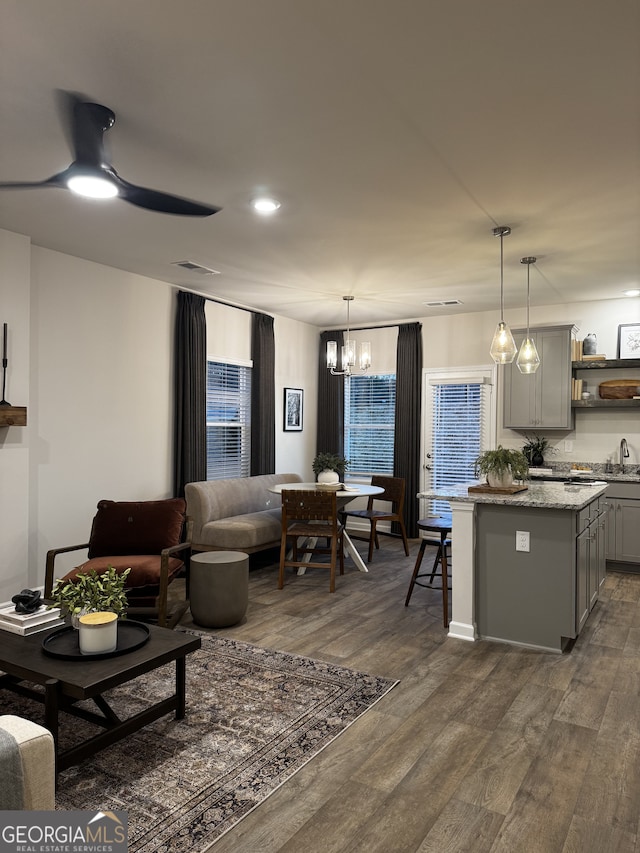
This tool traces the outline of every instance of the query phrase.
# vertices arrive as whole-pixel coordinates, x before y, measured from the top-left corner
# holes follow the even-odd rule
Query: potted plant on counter
[[[488,485],[494,488],[505,488],[513,484],[514,479],[523,480],[528,477],[529,467],[526,457],[522,451],[506,449],[500,445],[495,449],[485,451],[475,459],[475,471],[476,477],[481,474],[485,475]]]
[[[522,451],[527,460],[529,465],[533,467],[539,467],[544,465],[544,455],[545,451],[549,450],[551,446],[549,441],[546,437],[535,434],[532,436],[526,436],[525,444],[522,449]]]
[[[312,466],[313,471],[317,478],[317,482],[326,484],[337,483],[341,481],[349,464],[348,460],[337,454],[329,452],[322,452],[317,454],[313,461]]]

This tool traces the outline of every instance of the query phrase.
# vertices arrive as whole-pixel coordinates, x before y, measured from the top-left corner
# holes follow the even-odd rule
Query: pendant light
[[[341,375],[350,376],[356,365],[356,342],[350,339],[350,302],[354,300],[354,296],[343,296],[343,300],[347,302],[347,321],[346,338],[342,347],[341,358],[341,364],[342,370],[337,371],[337,341],[328,341],[326,353],[327,359],[327,365],[332,375]],[[363,341],[360,345],[359,367],[364,373],[371,365],[371,342]]]
[[[508,326],[504,321],[504,296],[503,273],[503,238],[511,233],[510,226],[499,226],[493,229],[493,234],[500,237],[500,321],[497,326],[491,345],[490,352],[491,356],[496,364],[507,364],[513,362],[516,355],[517,349],[511,331]]]
[[[523,257],[520,262],[527,267],[527,321],[526,337],[522,344],[517,357],[517,366],[521,373],[526,374],[532,374],[536,372],[540,364],[540,360],[535,343],[530,337],[529,319],[530,309],[530,265],[536,262],[536,257]]]

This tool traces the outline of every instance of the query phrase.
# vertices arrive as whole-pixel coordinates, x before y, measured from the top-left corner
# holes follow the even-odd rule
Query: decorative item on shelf
[[[496,449],[484,451],[475,459],[475,475],[484,474],[490,487],[503,489],[511,486],[514,480],[523,480],[528,477],[529,465],[523,452],[518,450],[510,450],[499,445]]]
[[[57,580],[51,592],[51,600],[54,605],[60,608],[71,616],[72,623],[76,628],[80,615],[97,612],[111,612],[124,617],[128,604],[125,588],[126,580],[131,570],[129,567],[120,573],[111,565],[104,572],[99,573],[94,570],[87,572],[80,572],[73,578]]]
[[[500,237],[500,319],[494,335],[490,349],[491,356],[496,364],[505,364],[513,362],[516,355],[516,346],[510,329],[504,321],[504,272],[503,249],[503,238],[511,233],[510,226],[499,226],[493,229],[493,234]]]
[[[356,365],[356,342],[350,339],[350,302],[354,300],[354,296],[342,296],[343,300],[347,302],[347,321],[346,338],[342,347],[341,358],[341,370],[337,370],[338,362],[337,341],[328,341],[326,351],[327,365],[332,375],[339,375],[350,376],[353,372]],[[358,362],[360,371],[366,372],[371,365],[371,347],[370,342],[364,341],[360,344],[360,353]]]
[[[517,366],[520,372],[524,374],[532,374],[536,372],[540,364],[540,358],[534,341],[530,336],[530,265],[536,262],[536,257],[523,257],[520,262],[526,265],[527,269],[527,292],[526,315],[527,320],[526,327],[526,337],[522,344],[517,357]]]
[[[633,379],[615,379],[602,382],[599,386],[599,395],[601,399],[610,400],[632,399],[640,393],[640,379]]]
[[[343,479],[345,471],[349,464],[348,460],[338,454],[327,452],[322,452],[317,454],[312,464],[312,468],[318,483],[327,484],[338,484]]]
[[[582,352],[583,356],[592,356],[597,354],[597,338],[594,333],[590,333],[583,339],[582,346]]]
[[[525,435],[525,442],[522,451],[530,467],[539,467],[544,465],[544,455],[545,451],[549,450],[551,446],[549,441],[546,437],[535,434],[531,437]]]
[[[618,332],[617,359],[640,359],[640,323],[622,324],[618,326]]]

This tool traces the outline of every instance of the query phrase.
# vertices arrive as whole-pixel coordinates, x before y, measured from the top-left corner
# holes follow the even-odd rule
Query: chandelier
[[[360,345],[358,358],[356,363],[357,348],[355,341],[350,338],[350,302],[354,300],[354,296],[342,296],[343,300],[347,303],[347,321],[346,336],[341,351],[341,369],[338,371],[338,348],[337,341],[328,341],[326,350],[327,366],[332,375],[343,375],[348,377],[352,374],[357,363],[360,370],[365,372],[371,365],[371,346],[369,341],[363,341]]]

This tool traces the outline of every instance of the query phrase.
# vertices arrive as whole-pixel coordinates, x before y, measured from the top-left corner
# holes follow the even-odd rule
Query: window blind
[[[207,438],[207,479],[221,479],[235,477],[248,477],[250,466],[250,409],[251,369],[245,366],[217,361],[207,361],[207,392],[206,396]]]
[[[431,484],[433,488],[443,488],[474,479],[475,460],[483,448],[491,386],[479,382],[432,383],[432,411]],[[433,501],[433,509],[436,513],[449,512],[450,508],[447,501]]]
[[[395,411],[395,374],[378,374],[374,375],[351,376],[345,382],[345,423],[344,427],[345,455],[349,462],[349,473],[361,475],[380,474],[393,474]]]

